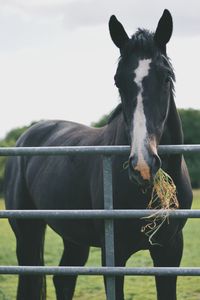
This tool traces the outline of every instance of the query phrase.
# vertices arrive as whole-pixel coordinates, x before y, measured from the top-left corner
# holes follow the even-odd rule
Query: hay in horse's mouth
[[[172,178],[165,172],[161,169],[159,169],[155,177],[150,201],[147,208],[150,209],[154,209],[161,210],[165,210],[161,216],[156,213],[153,214],[148,217],[142,218],[148,221],[146,225],[142,226],[141,230],[148,238],[151,245],[157,244],[153,240],[154,236],[158,231],[166,220],[168,221],[168,214],[169,210],[178,209],[179,205],[177,198],[176,187],[174,183]]]

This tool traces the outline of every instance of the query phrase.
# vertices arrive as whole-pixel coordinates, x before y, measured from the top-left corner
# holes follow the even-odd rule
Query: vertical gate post
[[[104,195],[104,209],[112,210],[113,208],[113,200],[112,179],[112,160],[110,156],[105,155],[104,157],[103,155],[103,173]],[[113,267],[115,266],[114,242],[114,223],[113,219],[105,219],[105,258],[106,266]],[[115,300],[115,276],[107,276],[106,279],[107,300]]]

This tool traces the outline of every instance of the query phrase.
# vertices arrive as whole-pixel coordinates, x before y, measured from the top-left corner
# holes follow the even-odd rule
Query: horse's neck
[[[183,144],[183,134],[181,122],[177,109],[175,104],[173,95],[172,94],[171,99],[170,106],[168,116],[165,127],[165,132],[164,130],[163,136],[161,140],[160,144],[165,144],[163,145],[170,144],[175,144],[173,145]]]
[[[183,134],[181,122],[176,106],[174,100],[173,96],[172,95],[169,112],[163,136],[161,140],[160,144],[167,145],[174,145],[183,144]],[[179,172],[181,167],[182,157],[181,153],[176,155],[171,155],[163,156],[162,160],[163,162],[163,167],[166,168],[171,175],[179,176]]]

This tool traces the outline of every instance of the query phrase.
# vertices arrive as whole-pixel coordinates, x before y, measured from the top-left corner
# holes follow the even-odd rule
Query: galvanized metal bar
[[[133,268],[131,267],[59,267],[51,266],[47,267],[39,266],[0,266],[0,274],[8,274],[12,275],[21,274],[42,274],[51,275],[55,274],[60,275],[96,275],[119,276],[123,275],[130,276],[151,276],[155,275],[164,276],[175,276],[173,275],[182,276],[200,276],[200,268],[196,267],[191,268],[189,267],[146,267]]]
[[[104,209],[113,211],[113,201],[112,180],[112,160],[110,156],[104,156],[103,159],[103,174],[104,196]],[[114,241],[114,223],[113,219],[105,219],[105,259],[106,267],[114,267],[115,265]],[[115,295],[115,277],[113,276],[107,276],[106,279],[106,292],[107,300],[113,300],[116,298]]]
[[[128,154],[130,150],[130,146],[53,146],[51,147],[0,147],[0,156],[16,156],[25,155],[29,156],[36,155],[74,155],[78,154],[85,155],[95,155],[99,154],[106,155],[114,155],[112,154],[119,155]],[[159,154],[176,154],[192,152],[193,153],[200,153],[200,143],[195,145],[160,145],[158,148]]]
[[[50,147],[0,147],[0,156],[16,156],[25,155],[29,156],[36,155],[45,155],[43,156],[50,155],[78,155],[76,154],[83,155],[104,155],[119,154],[124,151],[128,153],[129,149],[130,149],[129,146],[75,146],[52,146]]]
[[[191,145],[187,144],[189,145],[162,145],[158,146],[158,150],[159,154],[182,154],[191,152],[194,153],[199,153],[200,151],[200,144]]]
[[[151,210],[147,209],[141,210],[120,210],[110,209],[100,210],[95,210],[0,210],[0,218],[18,218],[23,219],[27,218],[40,219],[42,218],[47,219],[93,219],[91,218],[98,219],[124,219],[143,218],[148,217],[155,213],[159,216],[166,216],[166,215],[170,218],[182,219],[185,218],[200,218],[200,209],[193,210],[185,209],[167,211],[165,210]]]

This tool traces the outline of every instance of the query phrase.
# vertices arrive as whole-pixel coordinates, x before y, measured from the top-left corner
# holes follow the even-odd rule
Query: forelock
[[[147,57],[151,57],[155,56],[158,51],[154,41],[154,33],[144,29],[140,29],[140,27],[136,32],[131,38],[129,42],[123,50],[121,58],[125,58],[129,56],[133,52],[139,55],[140,55],[141,58],[144,58],[141,56]]]

